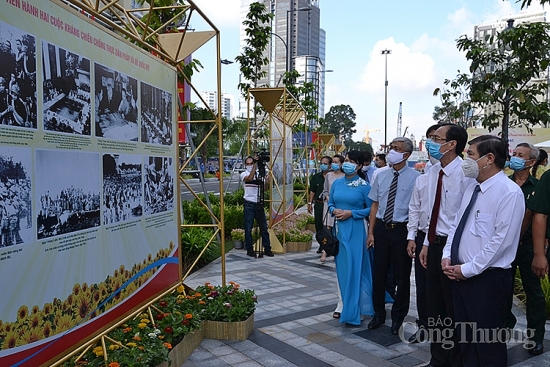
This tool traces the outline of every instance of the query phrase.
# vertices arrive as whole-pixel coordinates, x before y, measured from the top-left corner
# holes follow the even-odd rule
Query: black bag
[[[328,256],[336,256],[339,251],[339,242],[337,238],[333,235],[332,230],[328,228],[324,225],[321,231],[316,232],[316,239],[320,246],[322,250],[324,250]],[[326,219],[328,213],[328,209],[324,218]]]
[[[328,256],[334,256],[338,255],[339,249],[339,242],[337,238],[332,234],[332,231],[325,226],[323,226],[322,230],[316,233],[316,239],[320,246],[322,250],[324,250]]]

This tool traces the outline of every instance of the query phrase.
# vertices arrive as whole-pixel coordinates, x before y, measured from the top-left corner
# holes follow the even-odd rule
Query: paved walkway
[[[226,280],[239,283],[242,288],[254,289],[259,298],[255,316],[255,328],[247,341],[222,341],[207,339],[193,353],[183,367],[249,367],[268,366],[287,367],[296,366],[303,367],[340,366],[344,367],[367,366],[419,366],[429,362],[429,344],[409,344],[390,334],[391,319],[387,318],[385,326],[373,331],[367,329],[369,317],[358,327],[344,326],[331,316],[337,301],[334,261],[330,257],[324,265],[320,263],[316,242],[309,252],[290,253],[257,259],[247,257],[244,250],[232,250],[226,256]],[[509,343],[508,357],[510,366],[550,366],[550,325],[547,321],[545,340],[545,353],[536,357],[531,356],[520,343]],[[219,260],[192,274],[185,283],[193,288],[206,282],[221,284],[221,265]],[[522,305],[516,300],[513,311],[518,317],[518,328],[526,328],[526,321]],[[414,283],[414,275],[412,279],[411,308],[406,321],[414,322],[416,314]],[[412,332],[406,327],[405,338]]]

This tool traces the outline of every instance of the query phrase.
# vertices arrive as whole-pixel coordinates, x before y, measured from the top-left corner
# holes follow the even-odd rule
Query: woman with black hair
[[[546,170],[546,167],[548,163],[548,154],[544,149],[540,148],[539,149],[539,155],[531,171],[532,176],[537,179],[540,179],[542,175]]]

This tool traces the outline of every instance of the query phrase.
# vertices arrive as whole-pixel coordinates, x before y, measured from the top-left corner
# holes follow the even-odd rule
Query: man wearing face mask
[[[373,303],[375,315],[368,325],[369,330],[376,329],[385,323],[386,314],[385,307],[385,288],[389,267],[393,266],[394,281],[398,285],[391,313],[392,322],[391,333],[397,335],[409,308],[410,296],[410,276],[412,260],[407,253],[407,234],[408,208],[415,180],[420,175],[417,171],[407,166],[407,161],[413,150],[413,145],[410,139],[403,137],[398,137],[391,142],[388,157],[388,163],[393,167],[380,173],[373,182],[369,197],[373,202],[369,218],[370,223],[367,242],[368,247],[374,246],[374,258],[375,258],[373,274]]]
[[[430,157],[440,160],[426,173],[427,187],[423,200],[427,201],[428,226],[422,249],[418,248],[420,264],[426,269],[426,306],[428,326],[432,330],[430,335],[444,332],[443,328],[448,326],[448,322],[442,325],[432,320],[453,320],[454,316],[452,296],[452,283],[442,270],[440,265],[443,249],[446,243],[450,228],[454,222],[456,213],[462,198],[464,173],[461,167],[462,160],[459,156],[465,148],[468,137],[466,129],[454,124],[443,124],[438,127],[436,131],[431,133],[426,144]],[[431,359],[430,366],[462,366],[461,353],[456,333],[452,335],[454,344],[450,349],[443,340],[432,339],[430,346]]]
[[[371,161],[372,163],[373,156],[371,152],[367,150],[363,152],[364,158],[363,164],[362,171],[365,175],[365,180],[370,184],[372,184],[373,180],[373,174],[376,169],[375,167],[371,166]]]
[[[526,296],[527,310],[526,314],[527,320],[527,327],[535,334],[529,338],[536,344],[533,348],[528,349],[529,353],[536,355],[543,353],[543,342],[545,330],[546,314],[545,299],[538,276],[532,272],[531,266],[534,258],[533,239],[531,225],[532,213],[528,212],[524,221],[525,231],[521,230],[523,234],[520,240],[515,259],[512,265],[512,274],[516,274],[516,270],[519,266],[522,283]],[[520,187],[527,202],[537,187],[538,180],[531,175],[530,171],[537,159],[539,152],[537,148],[528,143],[520,143],[516,147],[510,160],[510,168],[515,172],[509,177]],[[516,318],[511,311],[513,296],[513,292],[510,292],[508,302],[507,327],[512,330],[517,322]]]
[[[320,171],[310,177],[309,198],[307,206],[309,214],[314,214],[316,231],[318,232],[322,230],[323,226],[323,213],[324,201],[322,195],[324,188],[325,177],[329,171],[330,166],[332,162],[332,158],[329,156],[324,156],[321,158]],[[321,253],[322,249],[319,247],[317,253]]]
[[[371,186],[378,174],[379,174],[385,170],[391,168],[387,165],[386,160],[386,154],[382,153],[377,153],[374,160],[376,169],[373,173],[372,176]]]
[[[260,229],[265,255],[271,257],[275,256],[271,250],[270,241],[265,212],[261,202],[259,202],[260,190],[262,184],[269,185],[269,175],[266,175],[265,182],[258,176],[257,157],[248,156],[245,160],[245,171],[241,173],[241,179],[244,184],[244,219],[245,241],[245,247],[247,251],[247,255],[251,257],[257,257],[253,248],[252,230],[255,218]]]
[[[507,366],[506,325],[507,301],[513,285],[511,266],[517,252],[525,204],[525,199],[520,187],[507,177],[502,170],[507,156],[507,147],[501,139],[490,135],[482,135],[470,141],[466,159],[462,163],[462,168],[466,177],[475,178],[476,182],[470,182],[466,184],[459,210],[451,227],[441,261],[442,271],[453,281],[452,294],[456,327],[465,366]],[[478,338],[481,333],[483,339]]]

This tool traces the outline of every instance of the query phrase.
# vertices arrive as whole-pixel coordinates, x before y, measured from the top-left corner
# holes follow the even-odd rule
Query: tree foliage
[[[348,151],[353,150],[357,150],[362,152],[366,151],[370,151],[373,156],[374,156],[374,151],[371,145],[363,141],[361,141],[357,142],[350,139],[345,141],[346,150]]]
[[[284,73],[283,78],[283,84],[291,95],[292,94],[305,110],[305,118],[300,123],[296,123],[293,127],[293,132],[304,132],[305,127],[309,127],[308,121],[318,121],[319,118],[318,113],[318,106],[314,97],[315,85],[311,82],[307,82],[301,85],[297,85],[296,81],[301,74],[296,70]]]
[[[538,124],[545,124],[550,122],[550,109],[545,100],[548,87],[545,77],[550,60],[548,52],[550,48],[550,25],[543,23],[522,23],[516,27],[510,28],[493,36],[488,36],[484,39],[473,39],[466,36],[460,37],[457,41],[457,49],[466,52],[466,57],[471,63],[470,67],[471,77],[464,74],[459,74],[451,86],[469,91],[470,104],[472,108],[485,109],[485,113],[481,118],[482,125],[490,130],[496,129],[501,125],[506,132],[508,126],[524,125],[528,128]],[[505,124],[507,115],[509,119],[509,125]],[[503,133],[503,139],[507,141],[507,135]]]
[[[342,141],[352,140],[352,135],[357,132],[355,128],[356,124],[355,119],[356,119],[356,115],[350,105],[338,105],[336,106],[332,106],[329,111],[325,114],[325,118],[320,120],[320,129],[319,127],[320,133],[333,134]]]
[[[243,96],[246,98],[252,82],[255,88],[259,80],[268,75],[264,69],[262,72],[262,67],[269,64],[269,60],[265,53],[270,41],[270,37],[272,29],[270,25],[272,19],[274,15],[268,12],[264,4],[259,2],[251,2],[246,18],[243,22],[246,36],[245,45],[241,54],[235,58],[240,65],[240,71],[244,80],[237,85],[241,91]]]
[[[444,83],[446,87],[442,88],[436,88],[434,92],[434,96],[439,95],[441,100],[441,106],[434,106],[433,119],[438,123],[453,123],[461,126],[465,128],[471,127],[475,125],[479,118],[480,111],[475,109],[475,107],[470,100],[469,90],[471,81],[469,75],[462,73],[458,70],[458,75],[456,79],[452,80],[446,79]]]

